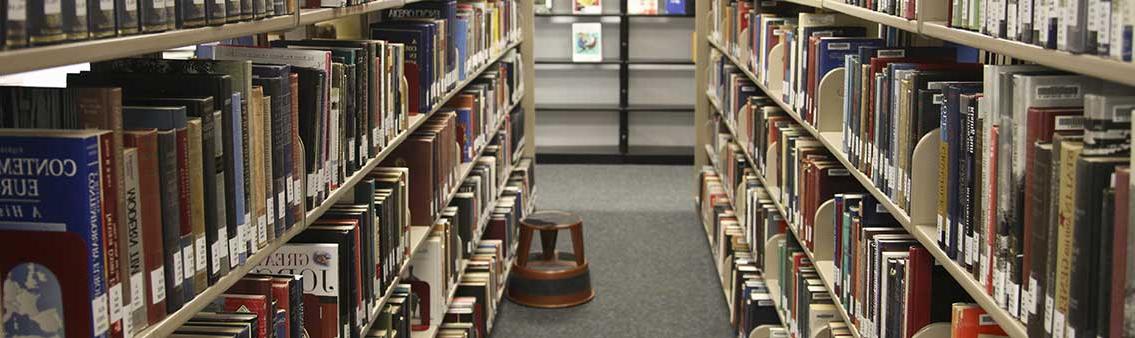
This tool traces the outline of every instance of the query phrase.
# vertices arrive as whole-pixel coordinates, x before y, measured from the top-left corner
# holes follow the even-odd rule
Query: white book
[[[601,23],[572,23],[572,58],[573,62],[598,62],[602,61],[602,27]]]
[[[658,15],[658,0],[627,0],[627,8],[628,14],[649,15]]]

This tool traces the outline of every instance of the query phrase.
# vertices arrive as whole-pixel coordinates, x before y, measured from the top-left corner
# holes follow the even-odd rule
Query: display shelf
[[[538,65],[546,64],[549,65],[616,65],[620,64],[637,65],[693,65],[693,62],[687,59],[633,59],[624,61],[617,59],[607,59],[596,62],[581,62],[574,61],[569,58],[546,58],[534,61]]]
[[[163,32],[64,43],[52,45],[0,51],[0,75],[8,74],[79,63],[100,61],[161,51],[173,48],[267,32],[287,30],[296,27],[298,20],[298,14],[293,14],[257,20],[227,24],[219,26],[172,30]]]
[[[689,105],[665,104],[633,104],[623,107],[617,104],[570,103],[563,103],[559,104],[543,104],[537,107],[537,110],[556,111],[609,111],[616,112],[620,111],[637,112],[689,112],[694,110],[694,107]]]
[[[333,8],[301,9],[299,17],[299,25],[303,26],[338,18],[356,15],[373,12],[380,10],[404,6],[407,3],[411,3],[416,1],[392,0],[378,0],[358,5],[345,7]]]
[[[753,77],[750,78],[778,105],[804,129],[823,144],[828,150],[861,184],[887,211],[933,255],[938,263],[946,267],[950,274],[969,294],[1012,338],[1026,338],[1027,334],[1024,325],[1006,310],[996,305],[993,297],[985,292],[985,287],[972,278],[969,272],[948,257],[937,243],[936,226],[928,224],[916,224],[907,210],[900,208],[885,193],[875,186],[873,181],[850,162],[842,150],[842,136],[840,132],[821,132],[801,118],[792,107],[785,103],[777,92],[772,92]],[[729,55],[717,45],[710,41],[711,46]],[[730,61],[735,60],[729,56]]]
[[[948,27],[944,22],[929,22],[923,21],[921,31],[924,35],[997,53],[1055,68],[1100,78],[1128,85],[1135,85],[1135,63],[1129,63],[1087,54],[1073,54],[1068,52],[1050,49],[1046,49],[1033,45],[1010,40],[996,38],[975,32]]]
[[[184,304],[182,308],[156,323],[140,331],[136,336],[141,337],[164,337],[169,335],[222,294],[280,247],[317,220],[333,205],[353,191],[353,187],[372,170],[431,116],[443,106],[439,104],[429,112],[409,117],[409,127],[388,143],[375,157],[368,160],[366,164],[340,184],[338,188],[332,191],[324,201],[314,208],[306,212],[302,224],[297,224],[249,257],[245,263],[234,268],[203,292]],[[508,51],[517,46],[519,42],[512,44],[489,62],[479,68],[447,94],[441,102],[446,101],[459,93],[479,75]]]
[[[862,7],[857,6],[836,1],[822,1],[822,8],[842,13],[869,21],[882,24],[910,32],[919,33],[919,22],[916,20],[911,20]]]

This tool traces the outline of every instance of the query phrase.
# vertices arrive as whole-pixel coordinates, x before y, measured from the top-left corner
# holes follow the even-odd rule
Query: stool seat
[[[521,305],[545,308],[559,308],[580,305],[593,299],[594,293],[590,283],[589,264],[584,256],[582,229],[582,218],[570,212],[549,210],[535,212],[520,221],[519,246],[516,253],[517,258],[512,267],[507,296],[513,302]],[[559,230],[566,230],[571,233],[572,252],[559,252],[555,249],[557,236]],[[533,234],[536,230],[540,232],[541,252],[531,252],[531,245]]]

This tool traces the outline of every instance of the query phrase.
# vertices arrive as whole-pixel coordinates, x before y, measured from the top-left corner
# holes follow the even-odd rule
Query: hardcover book
[[[70,271],[81,271],[73,276],[54,264],[57,277],[72,277],[61,281],[73,287],[72,280],[84,281],[82,293],[68,293],[69,306],[86,309],[73,315],[82,327],[76,327],[75,332],[86,332],[85,336],[106,337],[110,322],[107,298],[107,284],[105,267],[101,197],[102,189],[101,165],[103,156],[102,145],[113,142],[109,131],[74,131],[12,130],[0,130],[0,138],[9,150],[0,155],[0,162],[7,163],[0,175],[0,180],[22,189],[4,189],[2,208],[7,211],[0,217],[0,230],[30,232],[29,237],[39,233],[56,233],[51,240],[65,241],[77,236],[82,242],[74,251],[57,250],[52,252],[68,252],[67,257],[85,257],[81,264],[66,263]],[[17,261],[13,261],[2,270],[7,281],[14,269],[25,276],[35,269],[35,265],[22,265]],[[39,247],[61,247],[61,244],[45,244]],[[18,236],[4,236],[5,239],[14,239]],[[76,187],[84,187],[76,194]],[[57,325],[64,325],[61,317]],[[56,311],[67,311],[56,306]],[[5,301],[16,298],[4,297]],[[25,282],[28,278],[18,279]]]
[[[290,243],[282,246],[262,263],[252,270],[257,273],[286,274],[303,273],[304,307],[304,326],[311,337],[326,338],[344,337],[349,334],[345,314],[340,314],[340,303],[347,301],[342,296],[340,271],[340,249],[338,244],[322,243]]]

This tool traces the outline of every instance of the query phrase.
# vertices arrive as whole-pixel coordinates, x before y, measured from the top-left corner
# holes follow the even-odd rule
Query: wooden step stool
[[[512,302],[527,306],[543,308],[557,308],[570,307],[586,303],[595,297],[590,283],[589,264],[585,258],[581,218],[572,213],[561,211],[539,211],[531,214],[520,222],[519,246],[516,254],[517,258],[513,265],[507,295]],[[556,252],[556,241],[559,230],[569,230],[571,234],[572,253]],[[530,252],[534,231],[539,231],[542,251],[535,253]]]

